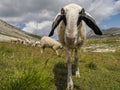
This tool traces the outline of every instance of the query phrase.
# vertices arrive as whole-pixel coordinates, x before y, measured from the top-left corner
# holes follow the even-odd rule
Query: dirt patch
[[[117,50],[114,48],[112,48],[105,44],[100,45],[96,44],[92,44],[94,45],[87,46],[82,48],[83,52],[115,52]]]

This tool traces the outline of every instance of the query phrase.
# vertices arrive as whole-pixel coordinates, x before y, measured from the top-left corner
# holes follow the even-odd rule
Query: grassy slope
[[[64,53],[62,53],[62,57],[57,57],[55,53],[50,49],[46,49],[46,50],[43,55],[42,53],[41,55],[40,50],[38,47],[30,47],[22,45],[6,43],[0,43],[0,90],[65,90],[66,86],[67,68],[65,63],[66,63],[65,57]],[[120,90],[120,52],[118,48],[117,47],[119,45],[117,41],[116,43],[114,40],[119,38],[114,37],[111,39],[112,38],[97,39],[87,40],[86,44],[84,45],[88,46],[91,44],[97,44],[95,43],[103,44],[107,44],[111,46],[111,47],[115,46],[117,50],[115,53],[110,52],[106,53],[96,53],[88,52],[80,53],[79,58],[80,58],[79,62],[79,66],[81,74],[81,78],[76,78],[73,74],[73,79],[75,87],[75,90]]]

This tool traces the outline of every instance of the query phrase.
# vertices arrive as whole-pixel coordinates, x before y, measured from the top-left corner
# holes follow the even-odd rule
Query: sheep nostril
[[[66,36],[66,40],[68,44],[74,44],[75,42],[75,38],[67,37]]]

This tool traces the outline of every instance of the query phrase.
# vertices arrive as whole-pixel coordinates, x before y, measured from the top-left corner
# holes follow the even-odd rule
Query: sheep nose
[[[68,44],[74,44],[75,40],[75,38],[67,37],[66,36],[66,40]]]

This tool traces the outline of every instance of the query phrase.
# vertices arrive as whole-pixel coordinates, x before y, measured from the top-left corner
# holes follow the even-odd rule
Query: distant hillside
[[[113,36],[120,35],[120,28],[114,27],[112,28],[111,28],[104,30],[106,29],[102,30],[103,35],[101,36],[95,35],[93,31],[91,30],[88,34],[88,38],[101,37],[109,37]]]
[[[6,22],[2,20],[0,20],[0,40],[7,40],[5,39],[9,40],[7,39],[17,38],[25,40],[26,39],[36,40],[39,36],[33,35],[23,31],[16,27],[11,25]]]

